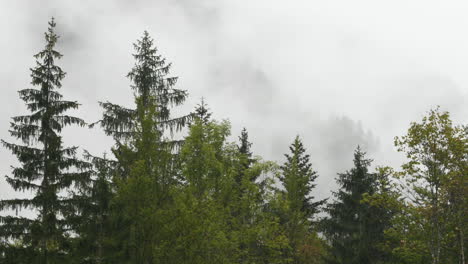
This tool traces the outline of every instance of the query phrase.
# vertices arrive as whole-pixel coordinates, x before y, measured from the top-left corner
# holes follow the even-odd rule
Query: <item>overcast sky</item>
[[[100,0],[74,1],[70,0],[40,1],[5,0],[0,2],[0,85],[3,93],[0,99],[0,138],[11,140],[8,132],[10,117],[25,113],[24,103],[18,99],[17,90],[30,87],[29,68],[35,65],[32,55],[44,47],[43,33],[51,16],[55,16],[61,38],[57,48],[65,55],[59,63],[67,73],[61,93],[68,99],[79,101],[82,105],[77,114],[89,122],[96,121],[102,113],[96,101],[108,101],[129,105],[133,103],[129,82],[125,76],[132,66],[132,44],[146,29],[153,36],[160,51],[173,65],[172,74],[180,77],[177,88],[189,90],[190,98],[180,112],[189,111],[204,97],[217,119],[230,119],[234,141],[244,126],[248,129],[255,153],[265,158],[282,162],[282,155],[297,133],[301,135],[319,177],[318,197],[326,197],[335,186],[335,174],[351,167],[353,150],[359,144],[365,148],[376,165],[398,166],[403,159],[393,146],[393,137],[404,133],[411,121],[419,120],[429,109],[438,105],[449,111],[456,122],[467,124],[468,118],[468,1],[395,0],[391,1],[363,0],[296,1],[256,0]],[[66,145],[79,145],[95,154],[110,150],[113,141],[98,130],[70,128],[63,133]],[[0,148],[0,175],[8,174],[16,160],[6,149]],[[0,183],[0,199],[15,195],[2,179]]]

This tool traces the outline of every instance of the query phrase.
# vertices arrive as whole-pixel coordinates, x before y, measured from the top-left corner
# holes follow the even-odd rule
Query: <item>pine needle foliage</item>
[[[67,110],[78,108],[79,104],[75,101],[65,101],[59,91],[65,73],[55,62],[63,56],[60,52],[54,49],[59,37],[55,32],[56,22],[51,18],[48,30],[45,34],[46,47],[34,56],[36,60],[36,66],[31,69],[32,84],[34,88],[24,89],[19,91],[20,98],[24,101],[31,114],[12,117],[10,136],[22,141],[22,144],[10,143],[2,140],[3,146],[10,150],[18,159],[21,165],[12,169],[12,176],[6,176],[6,180],[15,191],[26,191],[32,193],[32,198],[4,200],[0,201],[0,210],[15,210],[30,209],[37,213],[36,218],[30,218],[10,215],[0,217],[0,236],[8,240],[18,241],[19,245],[14,248],[22,251],[26,250],[30,251],[28,263],[64,263],[69,251],[69,243],[68,239],[71,223],[67,216],[79,202],[62,195],[75,186],[79,186],[86,182],[89,177],[89,164],[76,158],[77,147],[64,147],[61,132],[64,127],[71,125],[85,126],[85,122],[81,119],[66,114]]]
[[[169,76],[170,71],[172,64],[167,62],[158,52],[153,40],[146,30],[143,35],[134,45],[135,52],[133,56],[135,60],[135,65],[127,75],[132,83],[131,87],[134,92],[135,100],[137,103],[136,108],[128,108],[108,102],[99,102],[104,109],[103,118],[99,121],[106,134],[113,136],[117,140],[125,140],[135,136],[137,132],[137,128],[141,122],[141,115],[150,111],[149,106],[155,107],[154,124],[163,136],[165,131],[169,131],[172,134],[180,130],[192,120],[192,114],[175,117],[171,117],[171,108],[183,104],[188,95],[187,91],[174,88],[178,78]],[[173,147],[178,146],[177,141],[167,142]]]
[[[375,175],[369,172],[369,167],[372,161],[365,158],[365,153],[358,147],[354,154],[354,167],[350,170],[344,173],[338,174],[337,182],[340,188],[334,195],[336,200],[329,204],[325,211],[330,215],[324,222],[325,234],[331,245],[331,257],[328,263],[354,263],[358,264],[373,263],[371,256],[371,250],[373,246],[371,239],[371,230],[370,221],[374,216],[370,215],[369,205],[362,202],[365,194],[372,195]]]

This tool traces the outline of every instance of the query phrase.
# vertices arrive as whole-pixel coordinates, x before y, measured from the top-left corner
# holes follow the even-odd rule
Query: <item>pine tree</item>
[[[134,45],[135,54],[133,54],[135,61],[135,65],[127,76],[133,83],[132,87],[136,101],[136,109],[128,108],[108,102],[99,102],[104,109],[103,119],[99,121],[107,134],[112,136],[117,140],[122,140],[131,138],[137,133],[144,133],[144,131],[138,131],[136,127],[141,126],[141,115],[148,112],[150,105],[156,109],[154,118],[155,128],[163,134],[167,129],[172,133],[180,130],[192,119],[192,115],[188,115],[172,118],[170,114],[171,107],[182,105],[188,96],[187,91],[174,88],[178,78],[168,76],[172,65],[158,53],[158,49],[154,46],[154,42],[146,30],[142,37]],[[177,141],[167,142],[173,147],[177,146]]]
[[[55,62],[63,56],[54,48],[59,37],[55,32],[56,23],[53,18],[49,23],[49,27],[45,35],[46,45],[44,49],[35,55],[37,66],[31,69],[32,85],[39,88],[24,89],[19,91],[20,98],[26,103],[27,108],[33,114],[13,117],[10,134],[14,137],[23,141],[24,145],[9,143],[2,140],[3,145],[17,157],[22,166],[13,168],[13,177],[6,176],[7,182],[17,191],[32,191],[33,197],[29,199],[18,199],[4,200],[0,202],[0,210],[12,210],[31,209],[38,213],[37,217],[33,219],[12,215],[0,217],[1,226],[0,237],[20,241],[16,249],[28,252],[28,263],[64,263],[69,251],[69,234],[70,222],[67,218],[68,213],[80,202],[63,196],[64,192],[87,181],[89,174],[88,170],[89,164],[74,158],[78,147],[64,147],[60,133],[64,127],[73,124],[81,126],[86,124],[82,119],[64,114],[67,110],[78,108],[79,104],[74,101],[65,101],[57,89],[61,88],[61,82],[66,74]]]
[[[181,152],[182,168],[184,179],[193,189],[199,199],[208,192],[211,195],[218,195],[221,191],[221,181],[226,168],[223,153],[226,139],[230,133],[230,125],[227,121],[219,123],[208,118],[211,114],[204,102],[195,109],[195,118],[191,124],[189,134],[185,139],[185,144]]]
[[[292,244],[295,263],[299,263],[299,253],[305,245],[304,243],[308,239],[307,235],[312,233],[314,216],[320,211],[320,207],[326,200],[315,201],[312,192],[316,185],[317,172],[313,170],[310,161],[310,157],[306,152],[301,140],[298,135],[290,147],[291,154],[284,154],[287,160],[281,167],[282,173],[280,179],[284,188],[284,197],[286,205],[285,211],[283,215],[283,219],[289,239]]]
[[[248,188],[249,187],[245,185],[255,184],[256,179],[258,178],[259,174],[248,171],[251,168],[255,161],[252,157],[252,153],[250,149],[252,144],[249,142],[247,129],[243,128],[239,137],[239,144],[237,145],[236,162],[234,176],[233,195],[234,200],[233,217],[237,217],[241,214],[240,201]],[[248,179],[245,178],[248,177]]]
[[[390,249],[391,240],[389,234],[395,230],[396,215],[401,212],[403,206],[400,193],[393,182],[391,176],[394,176],[394,171],[389,167],[376,167],[376,173],[372,173],[372,192],[364,193],[361,202],[362,206],[367,206],[368,216],[366,231],[372,236],[372,248],[369,252],[370,258],[374,261],[371,263],[393,263],[395,259]],[[399,239],[396,243],[401,244]],[[403,263],[403,261],[396,261],[399,263]]]
[[[116,177],[114,177],[116,188],[113,216],[116,225],[120,227],[113,240],[117,242],[119,261],[128,261],[134,263],[151,263],[161,256],[156,249],[163,243],[165,226],[164,215],[172,205],[172,198],[171,189],[180,182],[180,176],[177,158],[177,151],[182,141],[167,139],[181,129],[193,119],[191,114],[175,118],[171,118],[171,108],[183,104],[188,92],[174,88],[178,77],[168,77],[171,66],[158,52],[149,34],[145,31],[142,38],[134,44],[135,54],[133,54],[135,65],[127,75],[131,82],[134,93],[136,107],[131,109],[107,102],[100,105],[104,108],[103,118],[100,123],[106,133],[113,136],[116,141],[116,147],[112,150],[117,160]]]
[[[148,112],[140,116],[141,124],[137,129],[142,132],[137,133],[130,139],[128,144],[120,146],[120,153],[116,154],[117,162],[127,170],[129,174],[117,175],[114,179],[116,186],[116,191],[111,208],[113,225],[117,227],[117,231],[111,235],[117,250],[115,263],[154,263],[159,255],[156,249],[160,248],[165,239],[164,234],[165,226],[171,222],[164,218],[165,211],[172,207],[172,198],[171,191],[175,181],[172,176],[171,160],[172,156],[167,147],[162,143],[160,132],[156,129],[155,122],[156,108],[152,106],[153,100],[148,104]],[[142,101],[137,100],[139,105]]]
[[[115,188],[112,181],[113,171],[115,161],[107,159],[105,154],[103,158],[94,156],[86,152],[85,158],[93,164],[92,177],[89,182],[73,192],[73,198],[83,201],[74,213],[74,228],[76,235],[74,242],[74,250],[73,255],[75,263],[84,263],[95,264],[106,263],[113,260],[114,251],[112,242],[108,241],[112,236],[112,232],[119,232],[112,229],[111,208],[111,204],[114,194]]]
[[[184,185],[180,186],[175,194],[176,204],[173,229],[174,236],[168,242],[171,259],[176,260],[170,263],[233,263],[233,254],[235,247],[234,241],[229,237],[228,218],[228,209],[224,199],[230,190],[230,174],[231,166],[229,162],[229,152],[226,145],[226,140],[230,132],[230,125],[226,122],[217,122],[213,120],[203,119],[204,115],[197,114],[191,126],[181,151],[181,166]],[[196,112],[200,109],[198,105]]]
[[[202,97],[201,102],[201,103],[197,105],[197,106],[195,109],[195,116],[201,120],[205,125],[209,123],[212,114],[207,104],[206,104],[204,99]]]
[[[248,135],[246,128],[243,128],[239,137],[239,142],[240,144],[238,145],[239,157],[240,164],[239,169],[236,180],[237,184],[239,184],[240,186],[241,181],[245,174],[245,171],[250,168],[254,160],[252,156],[251,148],[252,144],[253,143],[249,142]],[[255,181],[258,176],[259,175],[252,175],[252,179],[248,179],[254,183]]]
[[[133,54],[136,63],[127,76],[132,83],[131,87],[134,92],[136,108],[128,108],[108,102],[99,102],[104,109],[103,118],[98,122],[107,134],[113,136],[116,141],[116,147],[112,150],[118,161],[118,168],[117,173],[122,177],[127,177],[130,173],[131,164],[146,157],[141,155],[146,150],[138,149],[139,146],[145,149],[153,147],[158,149],[159,154],[152,158],[159,159],[146,163],[155,169],[159,167],[158,180],[163,187],[173,184],[178,180],[177,163],[177,153],[183,141],[179,140],[167,139],[168,133],[172,136],[174,132],[179,131],[193,119],[193,114],[185,115],[175,118],[171,117],[171,109],[184,103],[188,95],[186,91],[174,88],[178,78],[169,76],[170,69],[172,64],[167,62],[158,52],[153,40],[145,30],[143,36],[134,45],[135,54]],[[141,144],[136,144],[137,140],[142,140]]]
[[[375,178],[373,174],[368,171],[371,161],[365,158],[365,153],[358,147],[354,154],[354,168],[344,173],[340,174],[337,180],[340,187],[339,191],[333,194],[337,200],[327,205],[326,211],[330,217],[324,220],[325,234],[331,245],[331,254],[333,257],[328,261],[331,263],[354,263],[358,264],[375,263],[378,261],[372,259],[371,251],[376,247],[372,239],[372,217],[379,217],[376,215],[372,216],[368,204],[362,202],[365,193],[371,195],[374,193],[373,186]]]

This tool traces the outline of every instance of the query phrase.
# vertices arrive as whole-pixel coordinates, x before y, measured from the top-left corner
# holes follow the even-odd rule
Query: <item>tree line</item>
[[[47,264],[70,263],[82,264],[129,263],[135,264],[172,263],[259,263],[426,264],[466,263],[468,223],[467,213],[468,139],[468,125],[453,125],[449,113],[437,108],[430,110],[422,120],[411,124],[406,134],[395,138],[395,147],[406,155],[407,162],[397,169],[384,166],[372,167],[372,161],[360,147],[354,151],[352,168],[337,175],[338,190],[329,199],[319,200],[314,196],[318,174],[313,168],[310,157],[300,137],[294,138],[282,164],[264,160],[252,152],[247,130],[243,128],[237,142],[229,142],[231,131],[229,122],[214,120],[204,100],[190,113],[174,117],[173,109],[183,104],[188,96],[187,91],[176,88],[177,78],[170,75],[171,64],[161,55],[147,31],[134,45],[134,65],[128,74],[134,97],[134,106],[129,108],[110,102],[98,102],[102,108],[102,119],[91,124],[67,114],[67,110],[79,108],[78,102],[65,99],[59,90],[66,74],[57,64],[62,55],[56,48],[59,37],[55,31],[56,23],[52,18],[45,36],[45,48],[35,55],[36,64],[31,70],[32,88],[20,89],[19,94],[30,114],[12,117],[9,131],[15,142],[1,142],[20,162],[5,179],[14,191],[31,193],[31,197],[0,200],[0,263],[28,263]],[[115,140],[109,155],[81,154],[77,146],[65,146],[61,132],[63,128],[71,125],[98,127]],[[26,217],[17,213],[22,210],[34,211],[34,217]],[[187,129],[180,141],[174,139],[183,129]]]

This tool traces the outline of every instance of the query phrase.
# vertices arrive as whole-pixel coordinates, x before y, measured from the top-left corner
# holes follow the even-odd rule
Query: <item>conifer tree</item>
[[[171,190],[174,184],[170,167],[172,155],[161,141],[161,136],[155,125],[156,108],[152,106],[153,100],[149,104],[149,109],[147,113],[139,115],[141,125],[137,128],[140,132],[130,139],[128,144],[121,145],[117,157],[117,162],[124,166],[129,172],[122,177],[113,177],[116,184],[116,191],[112,207],[112,215],[113,223],[117,228],[117,232],[112,234],[112,240],[116,242],[116,258],[115,263],[154,263],[158,257],[159,253],[156,249],[160,248],[161,244],[168,237],[164,236],[165,225],[171,223],[165,218],[165,213],[172,205]],[[141,100],[136,101],[141,104]]]
[[[197,106],[195,109],[195,116],[200,119],[203,123],[204,124],[208,124],[208,123],[210,120],[212,113],[211,113],[209,108],[204,99],[202,97],[201,102],[201,103],[197,105]]]
[[[147,31],[134,45],[135,54],[133,54],[136,63],[127,76],[132,83],[131,87],[134,92],[136,108],[128,108],[108,102],[100,102],[104,110],[102,119],[98,121],[106,133],[113,136],[116,141],[116,146],[113,151],[118,161],[118,170],[115,172],[124,178],[131,174],[130,168],[136,161],[149,157],[141,154],[145,151],[137,149],[139,145],[145,149],[156,148],[159,153],[152,158],[157,159],[146,164],[159,169],[157,181],[163,186],[174,184],[178,179],[176,153],[182,144],[181,140],[167,139],[175,132],[179,131],[192,120],[193,114],[172,118],[171,109],[184,103],[187,97],[187,91],[174,88],[178,78],[169,76],[170,69],[172,64],[167,62],[159,53]],[[138,140],[142,140],[141,144],[135,144]],[[165,192],[167,194],[167,187]]]
[[[211,114],[208,110],[207,106],[202,100],[202,104],[197,106],[195,110],[195,118],[191,124],[189,134],[185,139],[187,145],[183,147],[181,154],[182,164],[182,171],[184,176],[184,180],[194,188],[194,191],[200,199],[205,192],[209,193],[210,195],[219,194],[221,190],[221,185],[220,181],[226,168],[223,153],[225,145],[225,141],[230,132],[230,125],[227,121],[219,123],[210,119]]]
[[[376,215],[372,216],[372,211],[368,209],[370,206],[362,201],[365,194],[373,195],[374,191],[373,188],[375,175],[368,171],[371,163],[371,160],[365,158],[365,153],[358,147],[354,154],[354,166],[351,170],[339,175],[337,182],[340,187],[339,191],[334,194],[336,200],[327,205],[326,211],[330,216],[324,222],[325,234],[331,245],[331,256],[329,263],[363,264],[370,263],[376,263],[376,260],[372,258],[371,252],[375,247],[372,230],[372,217],[379,217]]]
[[[228,154],[226,140],[230,132],[230,125],[226,122],[217,122],[208,118],[211,114],[203,100],[195,110],[195,117],[190,127],[189,133],[181,150],[181,166],[184,184],[178,188],[178,192],[175,196],[177,208],[177,214],[174,228],[174,232],[181,235],[173,236],[171,251],[176,251],[171,254],[174,260],[179,255],[179,260],[172,263],[232,263],[235,244],[229,237],[227,210],[223,198],[229,189],[230,177],[229,173],[230,169]]]
[[[286,205],[285,211],[283,215],[283,220],[292,246],[295,263],[299,263],[299,258],[298,253],[302,248],[307,240],[307,234],[313,231],[313,217],[320,211],[320,207],[326,200],[315,201],[312,192],[316,185],[317,172],[313,170],[310,161],[310,157],[306,152],[301,140],[298,135],[289,148],[291,152],[290,154],[284,154],[287,160],[281,167],[282,172],[280,179],[284,187],[284,197]]]
[[[112,232],[119,232],[112,229],[111,208],[111,204],[114,194],[114,185],[112,181],[113,171],[115,161],[107,159],[105,154],[103,158],[94,156],[86,152],[86,159],[90,161],[93,166],[92,175],[88,183],[73,192],[73,198],[83,201],[78,207],[73,217],[75,218],[74,228],[76,235],[74,242],[74,249],[73,256],[76,263],[100,264],[114,261],[113,257],[114,253],[113,243],[108,239],[112,237]]]
[[[171,118],[171,108],[183,104],[187,96],[187,91],[174,88],[178,77],[169,77],[170,65],[159,53],[147,31],[134,45],[134,53],[135,65],[127,76],[131,80],[135,98],[136,107],[132,109],[107,102],[100,104],[104,109],[103,117],[100,123],[106,133],[113,136],[116,141],[116,146],[113,151],[117,159],[116,181],[116,190],[113,215],[116,225],[120,227],[120,231],[115,234],[114,241],[118,241],[119,261],[137,263],[151,263],[162,256],[157,250],[165,238],[163,232],[167,223],[164,219],[165,214],[172,205],[171,189],[179,182],[179,177],[176,154],[181,142],[167,138],[174,133],[179,131],[192,119],[192,115],[187,115],[175,118]]]
[[[117,140],[129,139],[136,133],[145,133],[142,131],[138,131],[136,127],[141,126],[141,119],[137,116],[149,111],[150,105],[156,109],[154,117],[155,128],[163,134],[168,129],[171,133],[181,130],[191,119],[192,115],[186,115],[174,118],[170,114],[172,107],[182,105],[188,96],[187,91],[174,88],[178,78],[169,76],[170,69],[172,64],[167,62],[158,52],[158,50],[154,45],[154,41],[146,30],[142,37],[133,45],[136,53],[133,56],[135,60],[135,65],[127,76],[133,83],[132,87],[136,101],[136,109],[128,108],[108,102],[101,102],[100,104],[104,109],[103,119],[99,121],[107,134],[112,136]],[[169,142],[173,146],[177,145],[176,141]]]
[[[239,168],[237,173],[236,182],[240,187],[242,179],[243,178],[247,169],[249,169],[254,161],[251,150],[252,143],[250,141],[249,143],[248,134],[246,128],[243,128],[239,137],[239,143],[238,147],[239,155]],[[259,175],[250,175],[253,176],[249,180],[253,182],[255,182],[255,181],[258,176]]]
[[[255,183],[255,181],[259,175],[248,171],[248,170],[252,165],[255,161],[252,157],[252,153],[250,149],[252,144],[249,142],[247,129],[243,128],[239,137],[239,144],[237,145],[236,162],[236,169],[234,173],[234,178],[233,195],[235,205],[233,209],[233,217],[237,217],[240,213],[241,208],[236,208],[242,198],[242,195],[245,193],[247,186],[244,185],[251,183]],[[248,179],[244,178],[248,177]],[[243,182],[246,180],[247,182]]]
[[[0,236],[7,239],[18,241],[18,245],[9,248],[28,252],[28,263],[66,263],[66,258],[69,252],[69,231],[71,224],[67,216],[69,211],[75,207],[79,201],[63,196],[64,192],[87,181],[89,174],[88,170],[89,164],[79,160],[75,156],[78,147],[64,147],[62,137],[60,133],[65,126],[74,125],[85,126],[84,120],[66,114],[66,110],[78,108],[79,104],[75,101],[66,101],[58,91],[66,74],[55,62],[63,56],[54,48],[59,38],[55,31],[56,23],[52,17],[45,35],[46,44],[44,49],[35,55],[37,65],[31,69],[32,85],[37,88],[24,89],[19,91],[20,98],[26,103],[27,109],[33,114],[13,117],[10,134],[23,142],[23,145],[2,141],[3,145],[17,157],[21,165],[12,169],[12,177],[6,176],[7,182],[17,191],[29,191],[33,193],[33,198],[4,200],[0,201],[0,210],[12,210],[31,209],[38,213],[35,218],[29,218],[9,215],[0,217]]]

